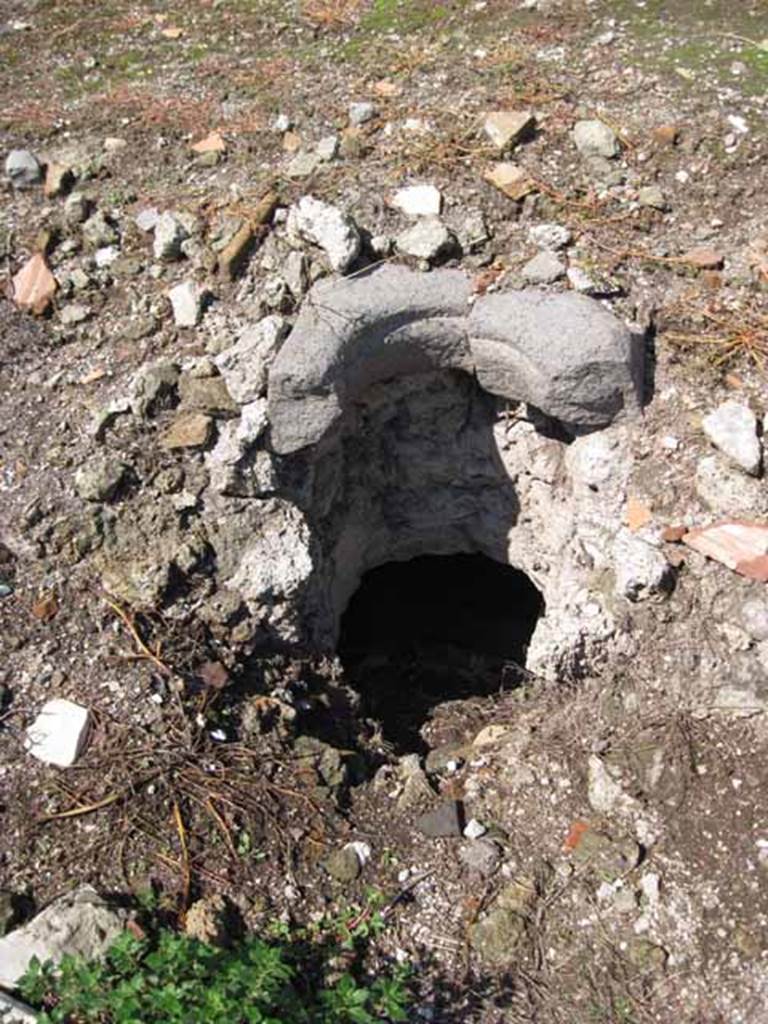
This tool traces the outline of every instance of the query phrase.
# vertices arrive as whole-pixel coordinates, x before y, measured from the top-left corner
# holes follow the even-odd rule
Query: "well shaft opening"
[[[427,750],[420,731],[436,707],[444,702],[494,694],[520,683],[528,642],[544,609],[542,596],[525,573],[479,554],[423,555],[404,562],[390,562],[366,572],[342,616],[338,652],[350,682],[362,695],[366,716],[380,722],[384,739],[400,754]]]

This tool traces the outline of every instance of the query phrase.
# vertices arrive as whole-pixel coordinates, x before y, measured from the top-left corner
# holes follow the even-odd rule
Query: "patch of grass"
[[[374,0],[373,8],[361,19],[361,29],[369,33],[406,32],[415,32],[437,24],[446,18],[449,12],[447,7],[434,0]]]

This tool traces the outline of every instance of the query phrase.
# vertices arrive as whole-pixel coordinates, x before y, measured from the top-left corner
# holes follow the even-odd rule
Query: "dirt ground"
[[[205,553],[195,548],[196,498],[206,486],[203,457],[158,446],[173,411],[117,420],[104,445],[129,468],[114,499],[94,503],[77,496],[73,476],[95,451],[94,419],[145,365],[164,357],[186,364],[222,349],[270,307],[268,234],[234,282],[215,274],[216,245],[274,188],[283,208],[308,192],[345,209],[369,236],[395,236],[408,222],[386,199],[404,183],[430,183],[444,194],[443,220],[463,239],[468,214],[480,214],[487,235],[448,259],[490,285],[520,287],[533,225],[555,221],[571,230],[567,264],[589,276],[591,292],[647,337],[650,399],[633,433],[637,459],[631,490],[653,529],[712,521],[696,489],[698,467],[709,452],[701,417],[727,397],[766,413],[768,194],[765,187],[768,8],[764,1],[514,0],[193,0],[185,3],[0,0],[0,144],[74,169],[75,187],[114,229],[115,257],[99,266],[94,244],[67,212],[67,198],[1,184],[0,257],[7,286],[0,309],[0,885],[39,906],[80,881],[144,901],[151,890],[165,909],[182,915],[192,898],[225,891],[250,927],[275,914],[301,918],[355,906],[365,918],[371,889],[384,894],[387,925],[376,939],[372,965],[392,957],[414,965],[414,1021],[747,1024],[768,1021],[768,659],[739,622],[744,602],[764,599],[762,585],[672,544],[662,545],[677,575],[671,595],[623,609],[619,644],[580,678],[552,685],[533,678],[506,693],[438,704],[423,731],[427,764],[399,759],[334,659],[309,652],[267,652],[251,642],[247,621],[217,611]],[[123,530],[164,531],[167,517],[192,553],[170,601],[141,607],[105,586],[103,550]],[[69,770],[46,768],[24,752],[24,732],[44,699],[65,696],[90,708],[95,722],[86,754]],[[481,128],[487,110],[532,110],[537,128],[511,157],[530,178],[528,194],[512,200],[484,177],[498,157]],[[194,243],[182,263],[158,263],[134,218],[149,207],[191,215]],[[59,284],[51,310],[36,318],[14,305],[9,281],[33,252],[43,250]],[[413,826],[420,813],[453,800],[486,829],[483,840],[429,837]],[[606,166],[587,165],[573,144],[573,124],[598,118],[615,131],[622,151]],[[199,328],[178,328],[165,293],[190,275],[213,294]],[[357,878],[335,878],[323,865],[351,839],[368,843],[372,854]],[[337,134],[339,155],[296,177],[294,156]],[[751,519],[768,512],[764,477],[751,490],[728,514]],[[214,131],[224,137],[225,153],[201,156],[190,146]],[[349,103],[373,102],[372,119],[350,127]],[[606,765],[611,799],[594,795]],[[289,318],[297,305],[289,293],[275,300]]]

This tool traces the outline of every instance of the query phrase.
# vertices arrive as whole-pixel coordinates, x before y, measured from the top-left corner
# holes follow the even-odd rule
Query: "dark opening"
[[[366,715],[381,723],[383,737],[399,753],[427,751],[419,731],[437,705],[447,701],[497,693],[520,682],[527,646],[537,621],[544,609],[542,596],[525,573],[482,556],[461,554],[449,556],[421,556],[406,562],[392,562],[367,572],[342,617],[338,652],[349,681],[362,695]]]

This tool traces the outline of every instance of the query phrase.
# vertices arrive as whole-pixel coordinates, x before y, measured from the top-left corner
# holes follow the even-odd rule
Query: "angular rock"
[[[397,799],[397,810],[404,812],[419,807],[431,804],[434,800],[435,792],[431,785],[425,772],[417,763],[413,770],[408,772],[404,778],[402,791]]]
[[[636,801],[626,794],[622,786],[611,774],[604,761],[596,755],[590,755],[588,762],[588,799],[591,807],[600,814],[625,813],[632,811],[637,805]]]
[[[39,252],[34,254],[12,279],[13,302],[20,308],[36,315],[41,315],[46,312],[52,301],[57,288],[57,283],[47,264],[45,256]]]
[[[205,447],[212,438],[214,423],[212,417],[201,413],[179,413],[169,428],[162,436],[160,442],[161,446],[169,450]]]
[[[141,210],[135,218],[134,222],[140,231],[147,233],[153,232],[161,215],[155,207],[150,207]]]
[[[122,933],[126,916],[125,912],[112,909],[90,886],[82,886],[73,892],[57,899],[27,924],[0,939],[0,986],[14,988],[35,956],[42,962],[50,960],[57,964],[65,954],[93,959],[103,956],[110,944]]]
[[[248,403],[241,408],[241,416],[238,426],[238,435],[244,443],[251,444],[258,440],[266,430],[269,423],[267,411],[267,403],[265,399],[259,399]]]
[[[238,414],[239,408],[228,391],[226,383],[223,378],[217,376],[201,378],[188,374],[182,376],[179,381],[180,411],[187,412],[200,412],[219,417],[230,417]]]
[[[536,887],[531,879],[521,878],[502,889],[486,915],[473,925],[470,934],[470,943],[473,949],[484,962],[497,966],[511,963],[516,958],[518,949],[525,937],[526,931],[526,918],[531,912],[536,900]]]
[[[69,191],[74,181],[74,175],[69,165],[63,164],[52,163],[47,166],[44,185],[44,195],[48,198],[53,198],[63,195]]]
[[[302,512],[290,502],[278,499],[270,499],[249,501],[247,513],[231,518],[212,532],[212,540],[220,570],[229,588],[241,594],[253,614],[261,616],[279,638],[292,642],[299,634],[302,623],[301,598],[315,569],[314,541]]]
[[[599,294],[600,290],[599,284],[589,273],[579,266],[569,266],[567,270],[567,275],[568,281],[575,292],[588,296]]]
[[[699,459],[695,473],[695,489],[700,500],[716,515],[742,517],[758,516],[768,514],[768,491],[759,480],[745,474],[743,470],[727,462],[716,454]]]
[[[265,318],[253,327],[246,330],[235,344],[218,355],[215,362],[233,398],[241,404],[250,402],[264,395],[266,391],[269,367],[276,355],[282,342],[289,330],[289,326],[282,316],[275,314]]]
[[[476,375],[481,387],[502,398],[526,402],[573,427],[606,426],[625,410],[636,410],[643,366],[643,352],[623,324],[596,302],[570,294],[546,295],[531,291],[480,296],[469,308],[472,280],[460,271],[446,270],[424,274],[390,264],[349,279],[321,282],[309,293],[291,335],[283,345],[270,371],[268,392],[273,449],[283,455],[317,442],[372,386],[381,381],[450,368]]]
[[[505,162],[495,164],[485,175],[486,180],[515,201],[519,201],[536,189],[535,183],[524,169],[514,164]]]
[[[663,211],[667,208],[667,203],[663,192],[659,186],[647,186],[640,189],[638,193],[638,201],[642,206]]]
[[[214,131],[191,145],[192,152],[199,154],[207,154],[211,153],[218,154],[223,154],[227,148],[226,142],[218,131]]]
[[[464,813],[462,804],[458,801],[454,800],[444,802],[434,809],[418,817],[414,823],[415,827],[429,838],[437,838],[461,836],[464,824]]]
[[[118,491],[125,477],[127,466],[121,461],[110,456],[102,456],[92,460],[77,471],[75,475],[75,488],[79,496],[84,500],[95,502],[110,501]]]
[[[174,322],[177,326],[190,328],[197,326],[202,317],[203,307],[203,299],[206,292],[196,282],[188,280],[180,283],[171,289],[167,294],[173,309]]]
[[[6,993],[0,992],[0,1024],[34,1024],[38,1021],[38,1016],[31,1008],[16,1000]]]
[[[428,261],[433,261],[450,251],[455,245],[454,236],[438,217],[425,217],[396,237],[396,246],[399,251],[409,256]]]
[[[531,134],[535,126],[535,116],[529,111],[496,111],[488,114],[484,119],[483,127],[486,134],[500,153],[513,147]]]
[[[94,255],[94,259],[97,267],[101,269],[110,266],[118,260],[120,254],[119,249],[113,245],[108,245],[97,249]]]
[[[324,162],[329,162],[334,160],[338,155],[340,143],[338,135],[332,135],[326,136],[319,140],[315,148],[315,152],[318,158]]]
[[[572,237],[570,229],[566,226],[555,223],[543,223],[532,226],[528,232],[528,238],[538,249],[555,252],[568,245]]]
[[[703,419],[702,424],[704,432],[710,441],[734,463],[750,475],[759,476],[762,460],[761,446],[757,433],[757,420],[753,412],[746,405],[734,400],[726,400]]]
[[[634,602],[656,595],[665,594],[672,588],[674,577],[672,568],[661,551],[622,528],[615,540],[612,555],[616,582],[615,590],[618,595]]]
[[[309,196],[304,196],[289,210],[286,228],[289,236],[315,244],[325,251],[332,269],[343,274],[358,257],[361,249],[361,240],[357,227],[352,219],[336,207]]]
[[[637,842],[630,837],[615,838],[604,831],[588,826],[579,836],[576,845],[572,848],[571,859],[576,865],[588,867],[606,881],[610,882],[624,875],[637,866],[643,853]]]
[[[265,415],[261,427],[252,430],[244,415],[239,422],[225,423],[220,430],[217,443],[206,458],[206,465],[210,474],[210,485],[217,493],[232,496],[252,498],[269,496],[278,490],[278,477],[273,457],[268,450],[254,450],[253,444],[257,436],[266,429],[267,422]],[[250,405],[266,406],[264,399]]]
[[[324,159],[316,152],[299,151],[291,160],[288,164],[285,172],[288,177],[294,179],[302,179],[311,177],[322,163]]]
[[[27,752],[44,763],[62,767],[68,767],[75,763],[83,749],[87,740],[90,721],[90,714],[87,708],[62,698],[56,698],[47,702],[27,730],[25,745]]]
[[[73,326],[86,320],[90,314],[89,308],[79,303],[72,303],[60,308],[59,313],[59,318],[62,324],[66,326]]]
[[[496,966],[511,963],[516,957],[518,948],[525,936],[526,926],[525,918],[517,913],[500,907],[492,910],[472,927],[470,941],[473,950],[484,962]]]
[[[484,878],[490,877],[497,869],[501,862],[501,850],[498,844],[492,840],[480,838],[471,840],[462,844],[458,852],[459,859],[468,870],[477,874]]]
[[[362,865],[359,857],[353,846],[350,844],[333,852],[326,860],[324,864],[325,870],[335,879],[343,883],[350,883],[358,878],[362,870]]]
[[[82,225],[83,238],[94,248],[108,247],[118,241],[118,236],[114,226],[109,223],[101,211],[96,211]]]
[[[189,233],[179,218],[168,210],[158,217],[154,227],[153,252],[156,259],[169,262],[179,259],[181,255],[181,243],[189,237]]]
[[[369,101],[352,102],[348,109],[349,123],[354,127],[359,127],[373,120],[377,115],[377,110],[374,104]]]
[[[128,402],[133,415],[143,418],[155,415],[160,409],[172,406],[176,401],[180,371],[178,365],[166,360],[159,360],[145,365],[135,374],[130,383]]]
[[[294,298],[298,300],[302,298],[308,288],[308,261],[305,253],[298,251],[292,251],[284,260],[281,267],[282,277]]]
[[[463,834],[467,839],[474,840],[478,839],[486,834],[488,828],[475,818],[473,818],[466,824],[463,830]]]
[[[573,131],[575,144],[583,158],[598,157],[609,159],[616,157],[620,151],[620,144],[615,132],[606,124],[598,120],[584,120],[576,123]]]
[[[84,223],[88,218],[91,207],[89,199],[83,194],[79,192],[73,192],[67,198],[64,205],[64,220],[70,225],[75,225]]]
[[[497,744],[510,735],[510,726],[494,723],[482,728],[477,734],[472,742],[472,746],[479,747],[492,746]]]
[[[523,267],[521,272],[524,279],[533,284],[550,284],[565,277],[566,267],[553,252],[541,252],[527,263]]]
[[[21,149],[14,149],[9,152],[5,162],[5,173],[14,188],[20,190],[30,188],[38,184],[42,179],[42,168],[36,157],[29,150]]]
[[[396,192],[392,199],[392,205],[408,216],[413,217],[438,216],[441,212],[442,202],[442,195],[436,187],[424,184],[405,187]]]

